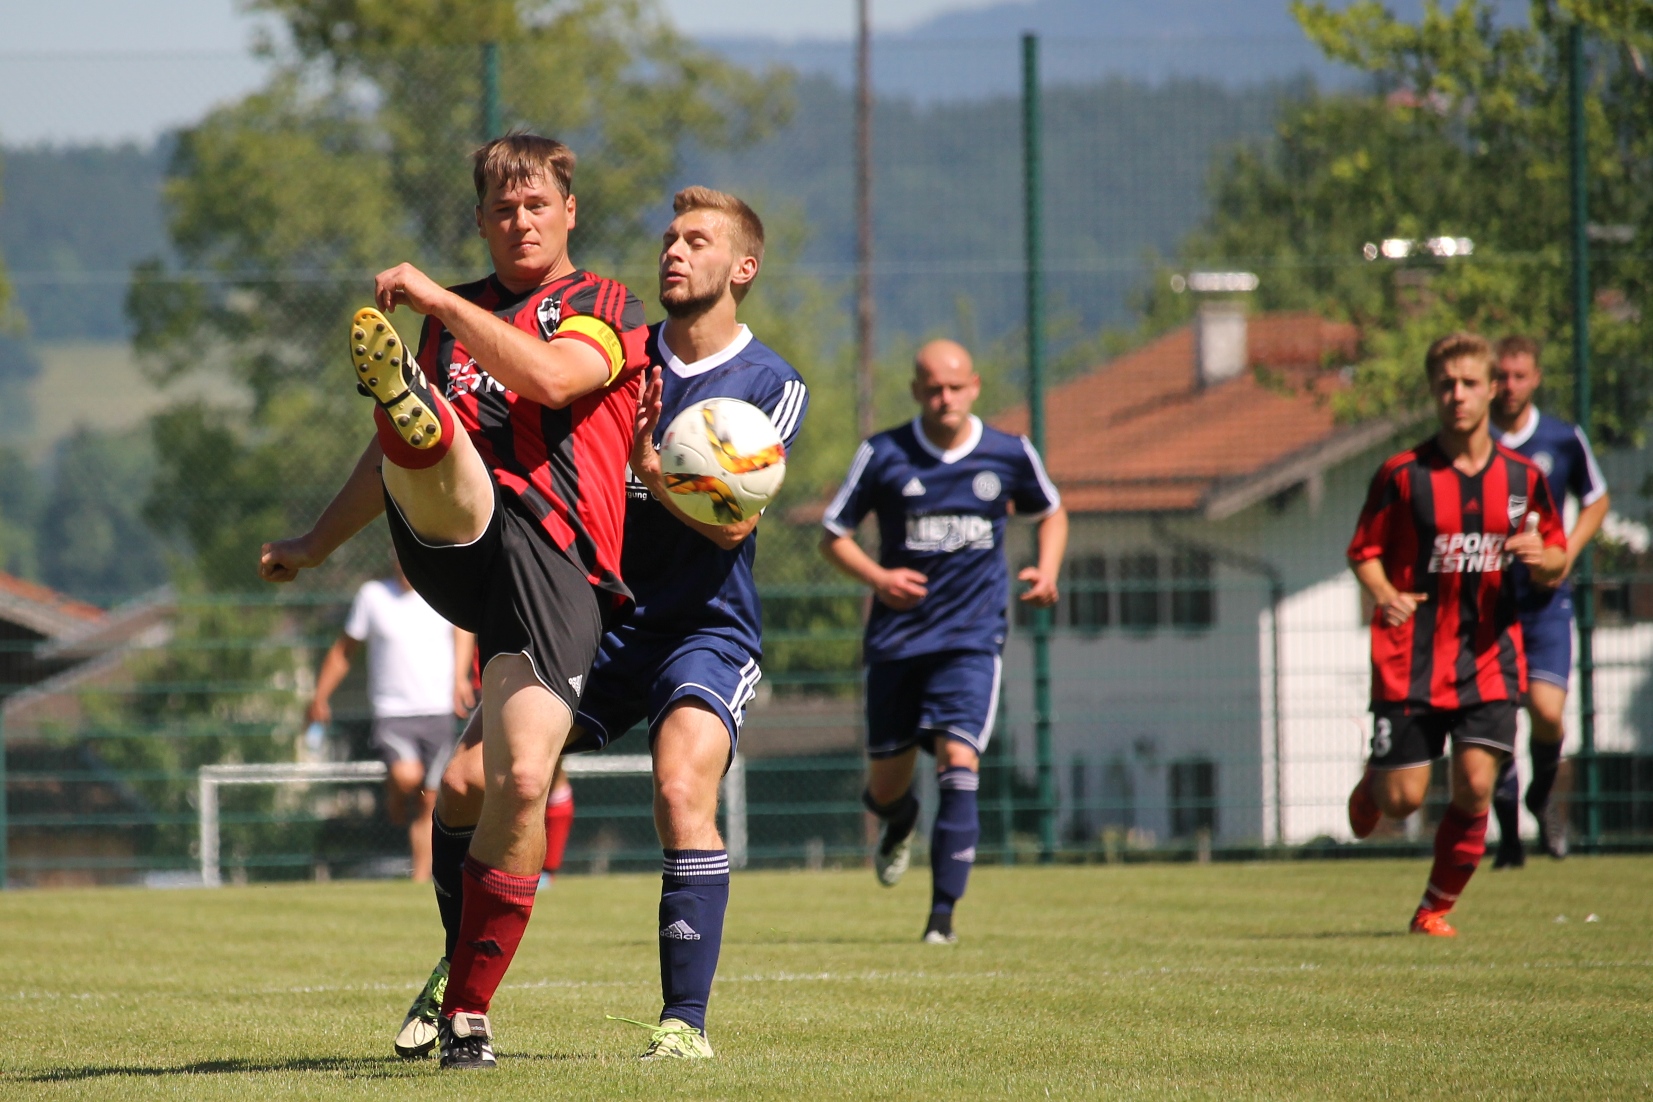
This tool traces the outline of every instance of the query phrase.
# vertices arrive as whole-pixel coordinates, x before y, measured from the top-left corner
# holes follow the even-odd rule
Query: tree
[[[1526,26],[1495,26],[1489,0],[1464,0],[1449,12],[1431,0],[1419,24],[1400,22],[1375,0],[1361,0],[1343,10],[1297,0],[1292,9],[1306,32],[1327,55],[1369,73],[1372,89],[1364,94],[1310,95],[1285,109],[1272,144],[1237,150],[1214,176],[1212,215],[1180,250],[1184,265],[1252,267],[1260,273],[1259,307],[1313,309],[1360,324],[1365,354],[1339,412],[1357,418],[1417,405],[1423,400],[1422,350],[1433,337],[1464,327],[1494,336],[1521,331],[1543,340],[1551,403],[1566,409],[1571,388],[1570,202],[1568,188],[1567,18],[1579,18],[1589,30],[1591,83],[1586,110],[1591,222],[1630,229],[1636,241],[1653,233],[1653,94],[1646,58],[1653,25],[1648,6],[1619,0],[1537,0]],[[1598,394],[1592,431],[1606,443],[1636,441],[1653,403],[1653,380],[1639,323],[1653,276],[1646,250],[1602,245],[1592,250],[1591,278],[1598,295],[1590,321]],[[1438,236],[1472,239],[1472,257],[1413,256],[1401,262],[1363,257],[1363,246],[1392,238],[1420,240]],[[1158,327],[1189,316],[1193,305],[1160,278],[1146,295],[1150,323]]]
[[[159,383],[199,369],[227,373],[247,388],[244,410],[193,405],[173,409],[154,421],[158,471],[149,514],[155,523],[187,540],[210,589],[252,588],[258,542],[305,525],[344,475],[366,436],[362,411],[334,357],[347,317],[366,295],[370,273],[406,258],[447,279],[473,278],[487,263],[470,221],[468,152],[478,143],[482,42],[498,42],[508,122],[566,137],[581,153],[576,261],[616,267],[650,247],[642,225],[660,206],[684,141],[724,144],[748,139],[776,121],[785,106],[784,84],[776,77],[756,78],[690,46],[639,0],[484,0],[462,5],[440,0],[259,0],[254,6],[283,20],[293,47],[265,88],[181,133],[165,192],[179,271],[152,260],[139,267],[127,302],[138,347]]]

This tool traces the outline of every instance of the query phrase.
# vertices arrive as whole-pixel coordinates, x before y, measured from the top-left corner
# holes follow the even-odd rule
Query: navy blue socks
[[[445,825],[438,814],[432,814],[432,880],[446,940],[444,956],[451,961],[457,945],[463,900],[463,868],[475,826],[452,828]]]
[[[951,913],[957,900],[964,896],[980,833],[977,807],[978,773],[963,767],[951,767],[938,774],[939,804],[932,833],[931,858],[933,881],[932,912]]]
[[[720,951],[722,931],[729,897],[730,869],[726,850],[665,850],[664,855],[661,900],[659,910],[660,959],[663,997],[661,1020],[677,1018],[704,1032],[707,1006]]]
[[[1530,750],[1533,775],[1526,794],[1526,806],[1536,815],[1541,813],[1548,804],[1557,776],[1562,753],[1562,744],[1558,742],[1544,742],[1534,739],[1530,745]]]

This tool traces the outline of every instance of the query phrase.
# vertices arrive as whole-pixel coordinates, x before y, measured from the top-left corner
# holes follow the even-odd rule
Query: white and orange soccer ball
[[[712,398],[690,405],[675,417],[664,432],[659,453],[662,473],[669,492],[684,513],[707,524],[728,525],[756,515],[774,499],[784,480],[786,464],[785,446],[771,420],[756,406],[735,398]]]

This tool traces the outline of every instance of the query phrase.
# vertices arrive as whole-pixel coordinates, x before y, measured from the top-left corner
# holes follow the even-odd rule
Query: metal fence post
[[[1022,37],[1025,241],[1026,267],[1026,308],[1028,371],[1029,435],[1034,448],[1042,453],[1045,444],[1044,369],[1044,337],[1041,202],[1042,197],[1040,96],[1037,35],[1026,33]],[[1034,609],[1031,616],[1033,661],[1033,703],[1039,797],[1041,861],[1051,861],[1056,849],[1056,805],[1051,720],[1050,652],[1051,612],[1047,609]]]
[[[8,782],[6,743],[6,734],[4,726],[4,713],[0,710],[0,891],[5,891],[8,882],[9,872],[9,849]]]
[[[482,90],[481,119],[484,141],[490,141],[502,134],[504,129],[500,84],[500,71],[499,50],[497,42],[490,41],[483,44],[481,57],[482,73]]]
[[[1591,406],[1589,315],[1591,304],[1588,239],[1587,156],[1584,109],[1586,74],[1583,27],[1575,20],[1569,29],[1569,130],[1573,244],[1572,272],[1574,320],[1573,349],[1575,380],[1575,420],[1588,434],[1590,430]],[[1592,551],[1587,545],[1574,563],[1578,638],[1578,694],[1580,711],[1581,755],[1585,775],[1586,847],[1593,849],[1599,846],[1601,830],[1600,781],[1595,744],[1595,719],[1593,641],[1595,604]]]

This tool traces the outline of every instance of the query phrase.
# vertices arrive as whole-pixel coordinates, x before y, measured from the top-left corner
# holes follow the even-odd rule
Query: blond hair
[[[1479,335],[1466,332],[1458,332],[1439,338],[1429,347],[1425,360],[1426,375],[1433,380],[1449,363],[1462,359],[1472,359],[1480,363],[1487,371],[1489,379],[1493,362],[1493,351],[1488,342]]]
[[[502,190],[538,179],[554,184],[565,199],[570,195],[576,156],[570,147],[558,140],[518,131],[513,131],[481,146],[472,153],[473,179],[479,205],[483,201],[489,186]]]
[[[674,214],[679,215],[699,210],[709,210],[722,214],[730,230],[731,243],[737,256],[751,256],[761,267],[764,250],[764,228],[761,219],[749,205],[734,195],[703,186],[691,186],[677,192],[673,200]],[[755,274],[753,280],[734,286],[732,292],[737,302],[742,301],[755,279]]]

